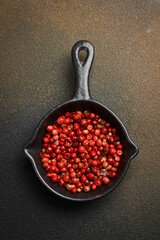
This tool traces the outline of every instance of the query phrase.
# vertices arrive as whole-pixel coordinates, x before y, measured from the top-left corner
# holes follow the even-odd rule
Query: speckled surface
[[[79,240],[118,239],[152,239],[157,240],[160,235],[160,184],[159,170],[160,166],[159,155],[159,103],[160,49],[159,45],[160,35],[160,1],[148,0],[132,1],[126,0],[98,1],[94,0],[56,1],[50,0],[12,1],[6,0],[1,2],[1,78],[0,82],[1,116],[1,157],[0,166],[1,224],[0,239],[7,240],[14,239],[18,240],[47,239],[75,239]],[[38,180],[29,161],[24,155],[22,148],[31,137],[37,124],[46,113],[58,104],[71,98],[74,90],[74,74],[70,54],[73,44],[80,39],[85,39],[91,41],[95,47],[95,57],[90,78],[90,88],[92,97],[106,105],[113,110],[124,123],[132,139],[139,147],[140,151],[138,156],[132,161],[125,177],[118,187],[110,194],[96,201],[82,204],[63,201],[52,195]]]

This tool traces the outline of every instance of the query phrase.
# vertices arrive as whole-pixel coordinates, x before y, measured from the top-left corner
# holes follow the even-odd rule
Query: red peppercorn
[[[68,160],[71,165],[72,168],[75,161],[75,159],[72,159]]]
[[[90,131],[93,129],[93,125],[89,124],[87,126],[87,130]]]
[[[68,135],[72,138],[74,137],[75,133],[74,131],[70,131]]]
[[[99,139],[96,141],[96,144],[99,148],[102,144],[102,141],[103,140]]]
[[[76,111],[76,114],[79,114],[81,117],[82,113],[81,111],[80,111]]]
[[[99,138],[102,140],[106,139],[105,138],[105,135],[104,134],[100,134]]]
[[[82,132],[79,128],[79,130],[77,130],[76,134],[79,136],[83,135],[82,134]]]
[[[58,134],[58,130],[57,129],[53,129],[52,132],[53,135],[57,135]]]
[[[82,182],[86,182],[87,178],[84,174],[83,176],[82,174],[81,179]]]
[[[107,170],[108,170],[108,171],[112,169],[112,165],[107,165],[109,166],[105,169]]]
[[[99,187],[100,187],[102,183],[101,182],[101,181],[97,179],[95,182],[95,185]]]
[[[101,131],[102,134],[106,135],[107,133],[108,132],[106,127],[104,128],[102,128]]]
[[[91,186],[91,190],[94,190],[92,191],[96,190],[96,186],[97,188],[96,184],[91,184],[90,188]]]
[[[57,122],[60,126],[64,121],[64,117],[61,117],[57,119]]]
[[[94,167],[98,165],[98,161],[97,160],[93,160],[92,163],[92,164]]]
[[[51,177],[52,182],[57,182],[58,180],[57,174],[53,174]]]
[[[112,178],[113,178],[117,175],[116,172],[110,172],[110,175],[108,175]]]
[[[94,113],[90,113],[90,116],[89,114],[90,119],[94,119],[95,118],[95,114]]]
[[[90,191],[90,187],[89,186],[85,186],[84,189],[85,192],[89,192]]]
[[[103,168],[107,168],[108,166],[108,162],[103,162],[102,164]]]
[[[52,159],[56,158],[56,155],[58,155],[54,152],[51,153],[51,158],[54,158]]]
[[[43,168],[47,168],[49,166],[48,162],[44,162],[43,164]]]
[[[105,125],[106,128],[109,128],[110,127],[110,123],[106,122]]]
[[[114,135],[115,134],[117,130],[114,128],[112,128],[111,131]]]
[[[48,163],[49,159],[49,158],[44,157],[43,159],[42,157],[42,162],[44,163]]]
[[[83,135],[88,135],[89,131],[86,129],[82,131]]]
[[[64,167],[59,170],[63,173],[64,173],[68,170],[66,169],[68,168]]]
[[[50,141],[49,138],[46,137],[43,139],[44,143],[48,143]]]
[[[88,177],[90,180],[94,179],[95,175],[93,173],[89,173],[88,176]]]
[[[83,167],[81,170],[81,174],[83,175],[87,172],[86,171]]]
[[[50,172],[55,172],[56,171],[56,167],[54,166],[50,166]]]
[[[78,169],[78,164],[73,164],[73,168],[75,169]]]
[[[93,146],[93,151],[97,151],[98,149],[98,147],[97,146]]]
[[[114,142],[114,138],[112,137],[110,137],[109,140],[110,142]]]
[[[68,152],[71,153],[75,152],[74,151],[74,148],[72,147],[68,147]],[[72,155],[73,154],[71,154],[71,155]]]
[[[83,146],[88,146],[89,145],[89,141],[88,140],[84,140],[83,142]]]
[[[43,148],[47,148],[48,144],[44,143],[43,145],[42,143]]]
[[[63,128],[63,134],[65,134],[65,135],[69,133],[69,132],[68,128]]]
[[[98,136],[100,135],[100,129],[95,129],[94,132],[95,135]]]
[[[81,126],[85,127],[87,124],[87,123],[86,119],[82,119],[81,122]]]
[[[73,192],[71,193],[76,193],[77,192],[77,188],[75,187],[74,188],[73,187],[71,191]]]
[[[112,167],[112,169],[110,169],[114,172],[117,172],[118,169],[116,167]]]
[[[76,174],[79,179],[82,175],[83,174],[79,171],[80,172],[76,172],[78,173]]]
[[[73,118],[76,122],[77,121],[81,119],[81,115],[79,114],[75,114],[74,116],[73,114]]]
[[[103,177],[102,181],[104,185],[105,184],[108,184],[110,181],[108,177]]]
[[[93,123],[92,124],[95,126],[99,123],[95,120],[91,122]]]
[[[86,137],[87,140],[91,140],[92,138],[92,134],[88,134]]]
[[[71,183],[73,184],[77,184],[79,180],[79,179],[75,177],[76,178],[72,178]]]
[[[59,182],[59,184],[61,187],[65,185],[65,183],[63,179],[60,179]]]
[[[71,158],[76,158],[77,156],[77,154],[75,153],[71,153]]]
[[[83,167],[83,163],[79,163],[78,166],[79,169],[82,169]]]
[[[120,163],[119,162],[115,162],[114,165],[115,167],[119,167],[120,165]]]
[[[115,156],[115,161],[119,162],[120,161],[120,157],[119,156]]]
[[[116,148],[120,150],[124,147],[123,146],[122,144],[119,144],[115,147],[118,147]]]
[[[78,123],[74,123],[74,130],[79,130],[80,126]]]
[[[101,156],[101,151],[98,151],[97,149],[97,155],[100,156]]]
[[[117,150],[117,155],[121,156],[123,152],[121,151],[123,150]]]
[[[98,168],[97,167],[93,167],[92,170],[92,172],[96,174],[98,170]]]
[[[86,119],[87,123],[87,125],[91,124],[92,120],[91,122],[91,119]]]
[[[114,160],[112,157],[108,157],[108,163],[110,164],[114,164],[115,161]]]
[[[96,114],[95,117],[96,120],[98,121],[100,118],[99,114]]]
[[[49,146],[46,150],[47,153],[51,153],[52,152],[52,148],[50,147]]]
[[[52,132],[53,128],[53,126],[52,125],[48,125],[47,127],[47,131],[50,132]]]
[[[92,148],[95,144],[95,141],[91,140],[90,141],[89,143]]]
[[[109,148],[114,148],[115,147],[112,143],[111,145],[110,143]]]
[[[76,176],[76,172],[71,172],[70,175],[71,178],[75,178]]]
[[[58,148],[58,146],[56,144],[52,144],[52,147],[54,150]]]
[[[109,153],[113,155],[116,154],[116,149],[114,148],[110,148],[109,151]]]
[[[66,118],[65,120],[64,118],[64,123],[68,125],[69,125],[71,121],[70,118]]]
[[[63,162],[58,162],[57,164],[59,168],[63,168],[64,166]]]
[[[58,148],[54,151],[58,154],[62,153],[60,152],[62,151]]]
[[[77,182],[76,186],[77,188],[81,188],[82,187],[82,183],[81,182]]]
[[[85,147],[84,146],[80,146],[78,149],[79,154],[80,153],[83,153],[85,151]]]
[[[79,141],[82,142],[85,140],[85,136],[84,135],[80,135],[82,136],[79,136]]]
[[[96,153],[95,151],[91,151],[90,154],[91,157],[93,157],[97,154]]]
[[[99,158],[98,154],[97,156],[96,154],[93,158],[94,160],[98,160]]]
[[[71,112],[66,112],[65,115],[66,118],[69,118],[71,114],[69,113]]]
[[[67,190],[70,191],[72,190],[72,185],[71,184],[67,184],[66,187]]]

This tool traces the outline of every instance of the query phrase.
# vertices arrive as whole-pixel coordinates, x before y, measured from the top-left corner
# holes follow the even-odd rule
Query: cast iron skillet
[[[90,98],[90,96],[88,83],[89,79],[89,74],[93,59],[94,55],[94,47],[90,42],[86,41],[79,41],[73,46],[72,51],[72,56],[75,72],[76,82],[75,91],[72,99],[64,103],[59,105],[49,112],[42,120],[38,126],[35,132],[31,141],[25,146],[24,150],[26,155],[28,156],[32,163],[35,171],[42,183],[53,193],[61,197],[69,200],[78,201],[86,201],[96,199],[108,193],[116,187],[120,182],[124,176],[128,168],[130,162],[132,158],[138,154],[138,148],[131,140],[128,134],[126,129],[123,124],[120,120],[112,111],[102,104]],[[49,177],[47,177],[46,172],[42,167],[41,161],[39,158],[39,154],[41,150],[42,144],[42,140],[46,133],[46,128],[48,124],[53,124],[56,119],[68,111],[85,110],[87,109],[98,114],[104,119],[111,123],[112,126],[116,128],[121,139],[121,141],[124,147],[123,152],[121,163],[116,177],[111,180],[109,184],[101,186],[94,191],[86,192],[88,193],[83,192],[74,194],[69,191],[67,191],[64,187],[60,187],[57,183],[52,183]],[[79,57],[79,53],[81,50],[85,50],[87,54],[86,58],[83,63],[80,62]]]

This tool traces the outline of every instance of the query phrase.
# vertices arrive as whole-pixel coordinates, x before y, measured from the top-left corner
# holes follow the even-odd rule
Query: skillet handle
[[[88,99],[90,98],[89,85],[89,75],[93,60],[94,56],[94,48],[92,44],[88,41],[83,40],[79,41],[72,47],[72,58],[75,71],[75,81],[76,81],[75,85],[75,89],[73,97],[73,99],[78,99],[83,100]],[[79,53],[81,50],[85,50],[87,54],[85,59],[84,62],[81,62],[79,58]]]

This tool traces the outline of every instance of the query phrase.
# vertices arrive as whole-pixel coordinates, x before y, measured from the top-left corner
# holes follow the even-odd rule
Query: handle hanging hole
[[[83,49],[80,49],[79,53],[78,54],[79,59],[81,64],[82,64],[82,67],[84,65],[87,59],[88,55],[87,50]]]

